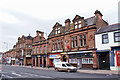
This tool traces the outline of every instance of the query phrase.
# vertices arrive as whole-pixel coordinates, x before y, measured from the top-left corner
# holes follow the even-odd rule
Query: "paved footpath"
[[[98,74],[110,74],[108,75],[116,74],[120,74],[120,71],[114,70],[77,70],[77,72],[85,73]],[[25,66],[13,65],[11,66],[15,66],[24,67],[37,69],[46,70],[54,70],[54,68],[49,68],[37,67]]]

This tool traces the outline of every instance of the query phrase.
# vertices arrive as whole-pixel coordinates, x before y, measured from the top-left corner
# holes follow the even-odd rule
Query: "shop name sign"
[[[60,58],[60,55],[50,55],[49,58]]]
[[[53,53],[56,52],[63,52],[63,50],[55,50],[57,51],[52,51]]]

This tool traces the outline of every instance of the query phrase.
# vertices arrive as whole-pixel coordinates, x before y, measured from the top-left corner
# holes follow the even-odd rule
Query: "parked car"
[[[77,68],[72,66],[70,63],[66,62],[56,62],[55,65],[55,70],[58,71],[66,71],[71,72],[72,71],[76,72],[77,70]]]

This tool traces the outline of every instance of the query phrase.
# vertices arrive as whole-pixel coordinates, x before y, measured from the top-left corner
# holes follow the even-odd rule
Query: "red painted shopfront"
[[[116,51],[115,54],[116,54],[117,66],[120,66],[120,51]]]

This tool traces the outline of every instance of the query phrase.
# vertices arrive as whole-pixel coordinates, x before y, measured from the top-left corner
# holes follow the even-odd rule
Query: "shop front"
[[[60,58],[60,53],[50,53],[49,56],[49,67],[54,67],[54,63],[56,62],[60,62],[61,61]]]
[[[111,49],[110,54],[110,69],[113,70],[118,70],[120,67],[120,46],[116,46],[118,47],[111,47],[110,51]]]
[[[47,55],[37,55],[37,61],[38,67],[46,67],[46,59]]]
[[[69,63],[71,63],[71,64],[79,69],[92,69],[93,67],[93,56],[92,51],[80,51],[78,52],[68,52],[69,56]]]

